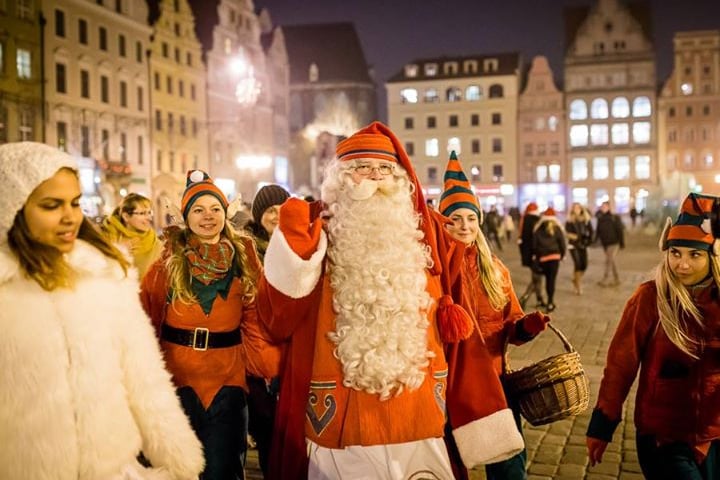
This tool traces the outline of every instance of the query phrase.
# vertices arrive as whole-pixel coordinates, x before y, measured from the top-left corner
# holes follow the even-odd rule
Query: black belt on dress
[[[214,348],[225,348],[234,346],[242,343],[240,328],[227,332],[211,332],[206,328],[184,329],[173,327],[164,323],[161,328],[161,339],[173,343],[202,351]]]

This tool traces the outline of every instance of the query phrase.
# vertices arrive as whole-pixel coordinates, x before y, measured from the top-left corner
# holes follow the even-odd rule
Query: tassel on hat
[[[186,180],[186,188],[182,197],[181,208],[182,214],[185,219],[192,205],[200,196],[207,195],[213,195],[218,199],[225,210],[228,208],[228,201],[223,193],[214,183],[210,176],[205,172],[201,170],[188,170]]]

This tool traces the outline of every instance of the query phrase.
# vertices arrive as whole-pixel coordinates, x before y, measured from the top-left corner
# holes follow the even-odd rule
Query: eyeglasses
[[[357,174],[362,176],[366,176],[370,175],[373,171],[377,170],[381,175],[386,176],[392,174],[394,171],[394,165],[390,164],[383,163],[377,166],[373,166],[369,164],[363,164],[354,166],[353,169]]]
[[[138,216],[153,216],[153,211],[151,210],[147,210],[149,211],[135,211],[131,212],[131,215]]]

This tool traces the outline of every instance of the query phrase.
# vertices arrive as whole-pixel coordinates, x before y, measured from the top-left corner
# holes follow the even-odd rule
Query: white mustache
[[[378,181],[367,179],[362,179],[359,184],[354,184],[351,179],[347,184],[349,197],[353,200],[357,201],[361,201],[369,199],[378,191],[383,194],[386,195],[394,194],[399,187],[397,183],[391,178]]]

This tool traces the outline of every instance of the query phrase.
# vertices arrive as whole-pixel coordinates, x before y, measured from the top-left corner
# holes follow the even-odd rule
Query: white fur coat
[[[0,479],[60,480],[196,479],[204,464],[202,448],[180,406],[149,322],[140,305],[135,271],[126,278],[119,266],[87,243],[78,241],[67,259],[79,275],[75,288],[46,292],[35,282],[23,277],[15,258],[5,246],[0,250]],[[141,449],[156,468],[144,469],[134,459]]]

